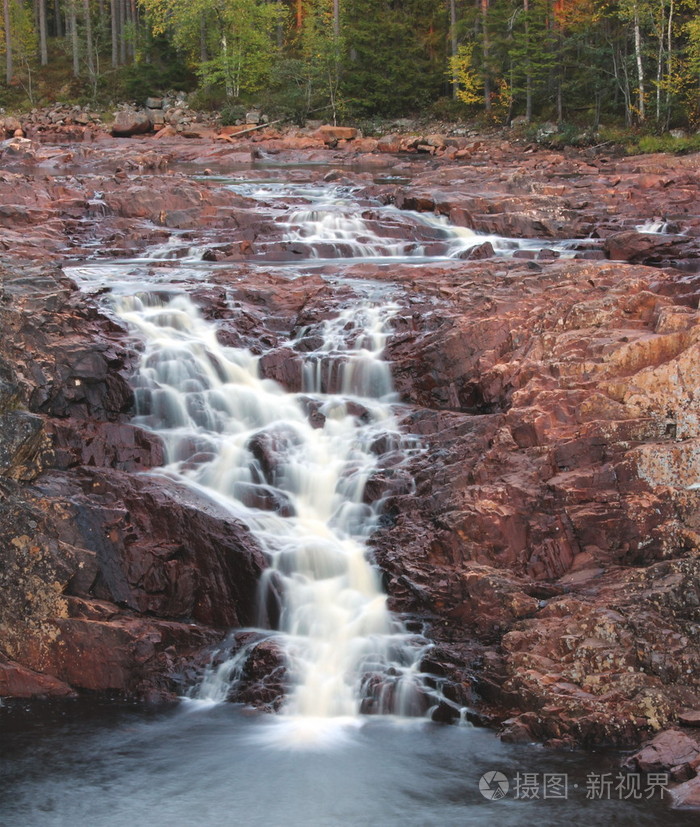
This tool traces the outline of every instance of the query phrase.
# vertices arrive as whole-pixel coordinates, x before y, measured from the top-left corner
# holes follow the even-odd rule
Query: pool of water
[[[540,747],[504,745],[490,731],[469,726],[444,726],[423,721],[369,718],[327,726],[322,736],[309,723],[310,740],[278,718],[256,714],[229,703],[205,707],[184,704],[163,710],[113,704],[77,701],[0,709],[0,824],[4,827],[135,827],[191,827],[225,825],[311,827],[376,825],[380,827],[462,827],[466,825],[627,825],[698,824],[697,815],[668,809],[658,789],[649,790],[641,778],[641,799],[618,800],[633,784],[616,791],[619,756],[555,752]],[[479,790],[481,776],[494,771],[504,774],[509,790],[502,799],[489,800]]]

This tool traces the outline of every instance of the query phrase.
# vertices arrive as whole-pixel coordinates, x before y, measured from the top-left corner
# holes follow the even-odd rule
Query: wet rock
[[[610,259],[648,264],[661,261],[665,259],[683,258],[692,239],[679,235],[664,235],[653,233],[643,233],[635,231],[625,231],[608,236],[605,240],[604,249]]]
[[[268,711],[277,711],[281,707],[289,687],[289,677],[287,673],[286,659],[278,642],[273,639],[264,639],[258,642],[246,640],[246,635],[241,635],[238,641],[239,647],[248,649],[248,655],[236,686],[232,686],[231,699],[243,703]]]
[[[627,765],[643,772],[659,772],[687,765],[694,769],[700,765],[700,741],[679,730],[671,729],[660,733],[646,746],[628,759]]]
[[[685,809],[700,810],[700,775],[686,782],[670,788],[669,793],[672,800],[672,805],[674,809]]]
[[[483,244],[476,245],[461,253],[458,258],[468,260],[478,260],[493,257],[495,253],[493,246],[490,242],[484,242]]]

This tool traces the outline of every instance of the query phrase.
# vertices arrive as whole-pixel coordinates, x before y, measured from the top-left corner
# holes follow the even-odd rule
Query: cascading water
[[[468,228],[452,225],[446,216],[400,209],[372,201],[364,212],[358,208],[355,189],[348,186],[325,187],[312,185],[269,182],[241,182],[228,185],[237,193],[266,203],[271,208],[276,224],[284,229],[282,240],[289,245],[299,245],[310,259],[404,259],[412,261],[460,258],[476,247],[487,242],[491,244],[495,255],[509,255],[519,249],[539,250],[545,245],[539,240],[506,239],[495,235],[477,233]],[[282,199],[299,202],[290,209],[279,211],[278,202]],[[573,255],[566,246],[550,242],[563,255]],[[260,237],[257,242],[262,250]]]
[[[658,219],[652,219],[636,225],[635,229],[640,233],[661,234],[668,232],[668,223],[666,220]]]
[[[429,706],[417,666],[427,642],[409,634],[389,612],[376,573],[367,559],[367,538],[377,524],[378,508],[365,502],[365,482],[389,452],[394,463],[415,447],[398,433],[391,406],[392,386],[389,365],[380,359],[395,304],[370,304],[348,307],[313,331],[301,330],[298,339],[318,341],[315,351],[304,347],[303,394],[286,393],[277,383],[258,376],[258,359],[246,350],[224,347],[217,341],[216,330],[184,294],[167,297],[148,293],[118,299],[117,311],[139,332],[145,346],[135,384],[138,423],[157,432],[165,442],[166,472],[224,503],[248,524],[271,561],[260,587],[261,626],[275,626],[259,632],[252,646],[272,637],[284,651],[290,689],[282,711],[288,715],[328,718],[357,715],[360,711],[421,715]],[[224,701],[249,654],[243,649],[209,672],[192,696],[201,700]],[[309,419],[310,407],[314,412],[314,426]],[[273,613],[268,609],[281,595]]]

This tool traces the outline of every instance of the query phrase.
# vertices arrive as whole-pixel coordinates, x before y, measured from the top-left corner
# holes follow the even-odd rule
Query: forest
[[[360,0],[3,0],[4,83],[0,85],[0,106],[37,106],[56,98],[94,104],[141,98],[169,87],[195,92],[199,107],[224,109],[258,103],[271,115],[302,121],[312,113],[329,120],[395,117],[423,112],[444,119],[470,117],[498,124],[547,119],[596,126],[602,121],[659,131],[675,127],[696,128],[700,122],[700,19],[698,0]]]

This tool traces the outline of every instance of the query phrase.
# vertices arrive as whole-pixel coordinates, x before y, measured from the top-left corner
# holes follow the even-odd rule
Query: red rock
[[[672,807],[675,809],[687,809],[700,810],[700,775],[674,787],[669,788],[669,793],[672,800]]]
[[[685,236],[650,234],[633,231],[626,231],[609,235],[605,241],[604,249],[610,259],[642,263],[656,262],[666,259],[684,257],[685,249],[693,240]]]
[[[322,140],[326,144],[331,144],[341,140],[349,141],[355,139],[359,134],[357,129],[349,127],[342,127],[325,125],[318,128],[314,134]]]
[[[377,151],[385,153],[398,153],[402,148],[402,137],[397,134],[388,134],[379,138],[377,144]]]
[[[650,743],[628,760],[629,764],[644,772],[656,772],[669,769],[683,765],[690,765],[700,757],[700,742],[695,738],[690,737],[681,731],[673,729],[662,732],[655,737]]]
[[[117,112],[111,128],[112,135],[116,137],[128,137],[146,133],[152,130],[151,120],[146,113],[128,109]]]
[[[693,711],[687,711],[679,713],[678,720],[681,725],[691,727],[700,727],[700,711],[695,710]]]
[[[16,663],[8,662],[3,659],[0,662],[0,697],[26,698],[35,697],[64,697],[76,695],[74,691],[68,684],[49,675],[33,671]]]

